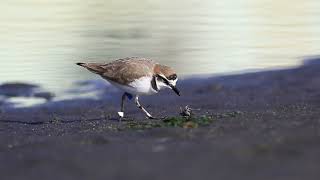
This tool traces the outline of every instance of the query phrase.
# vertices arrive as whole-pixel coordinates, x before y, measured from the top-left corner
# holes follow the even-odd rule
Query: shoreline
[[[126,103],[129,120],[118,123],[116,113],[119,108],[121,94],[113,89],[98,91],[98,99],[72,99],[56,102],[52,101],[43,105],[26,108],[0,108],[0,172],[3,179],[64,179],[68,177],[83,179],[121,178],[128,179],[206,179],[210,178],[223,179],[302,179],[317,179],[320,175],[317,169],[320,165],[318,153],[320,149],[319,137],[320,133],[320,59],[316,59],[296,68],[216,77],[185,79],[178,84],[182,93],[182,97],[177,96],[168,89],[156,95],[141,98],[141,103],[155,116],[177,118],[181,107],[188,105],[194,109],[194,118],[211,117],[210,122],[196,127],[172,126],[161,126],[163,119],[147,120],[133,102]],[[93,90],[100,89],[93,86]]]

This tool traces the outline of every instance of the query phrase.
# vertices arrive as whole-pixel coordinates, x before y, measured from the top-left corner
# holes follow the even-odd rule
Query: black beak
[[[180,96],[180,91],[176,88],[177,87],[172,85],[170,86],[175,93],[179,96]]]

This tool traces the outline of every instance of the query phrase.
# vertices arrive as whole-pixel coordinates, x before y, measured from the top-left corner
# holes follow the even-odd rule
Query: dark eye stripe
[[[175,74],[171,75],[170,75],[168,79],[171,80],[175,80],[177,77],[177,75]]]
[[[163,78],[162,78],[165,84],[169,85],[169,83],[167,79]]]
[[[160,77],[163,82],[168,85],[169,85],[169,84],[168,80],[162,77],[163,76],[157,76]]]

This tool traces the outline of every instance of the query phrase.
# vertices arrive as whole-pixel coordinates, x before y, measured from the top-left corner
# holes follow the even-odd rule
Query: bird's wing
[[[110,63],[105,64],[97,63],[85,63],[80,66],[82,66],[95,73],[101,75],[104,79],[112,81],[121,84],[127,84],[143,76],[152,76],[153,74],[153,69],[155,65],[155,62],[151,60],[142,58],[126,58],[122,59],[119,59]]]

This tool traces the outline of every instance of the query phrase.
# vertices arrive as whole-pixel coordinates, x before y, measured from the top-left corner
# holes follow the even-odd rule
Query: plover
[[[124,92],[121,99],[121,111],[117,113],[120,117],[120,119],[124,117],[124,102],[126,98],[131,99],[135,95],[135,102],[138,108],[139,108],[145,113],[148,118],[153,118],[153,116],[140,104],[139,100],[139,96],[144,95],[151,95],[159,92],[161,89],[168,88],[172,89],[176,94],[180,96],[180,91],[176,88],[176,84],[178,79],[177,75],[173,69],[167,66],[159,64],[150,59],[134,57],[119,59],[109,63],[75,63],[78,65],[84,67],[90,71],[101,76],[101,77],[109,82]]]

